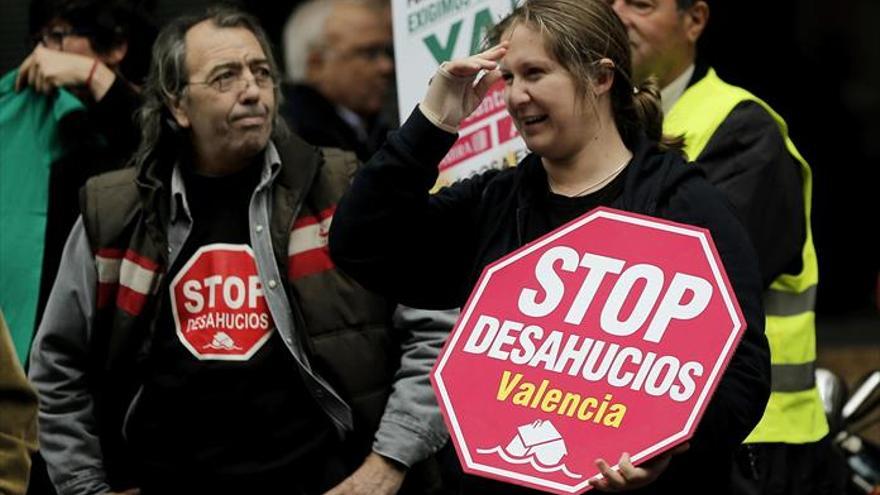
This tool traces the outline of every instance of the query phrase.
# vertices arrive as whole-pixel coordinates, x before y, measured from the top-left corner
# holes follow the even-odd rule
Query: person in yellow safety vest
[[[818,278],[818,271],[810,224],[812,179],[810,168],[791,141],[785,121],[764,102],[745,90],[722,81],[710,67],[697,58],[697,43],[709,20],[709,4],[703,0],[609,0],[628,30],[633,57],[635,84],[654,76],[662,89],[663,134],[685,136],[685,153],[730,200],[749,233],[758,254],[765,287],[766,334],[770,344],[772,368],[772,393],[763,418],[748,438],[733,471],[735,493],[748,494],[839,493],[828,470],[829,430],[814,379],[816,349],[814,305]]]

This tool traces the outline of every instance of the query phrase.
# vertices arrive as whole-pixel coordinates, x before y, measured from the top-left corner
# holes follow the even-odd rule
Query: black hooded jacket
[[[330,234],[330,251],[336,263],[366,287],[412,306],[434,308],[461,307],[485,266],[523,245],[529,208],[541,207],[536,198],[548,188],[546,173],[538,156],[529,154],[516,168],[489,171],[429,195],[437,176],[437,165],[457,137],[435,127],[417,110],[360,171],[336,211]],[[687,165],[678,153],[661,151],[656,144],[642,138],[629,146],[635,155],[626,170],[621,193],[606,206],[706,228],[711,233],[748,325],[747,329],[699,425],[687,453],[675,456],[667,471],[644,491],[647,493],[725,493],[734,450],[761,418],[769,394],[770,374],[769,351],[764,332],[761,279],[755,253],[729,202],[707,182],[699,168]],[[481,486],[473,492],[496,491],[491,487]]]

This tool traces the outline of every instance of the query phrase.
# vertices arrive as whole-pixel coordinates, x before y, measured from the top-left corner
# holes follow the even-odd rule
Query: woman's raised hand
[[[437,126],[451,133],[456,133],[462,120],[475,110],[489,89],[501,76],[497,63],[506,53],[508,43],[505,41],[473,56],[443,63],[429,84],[429,88],[420,106],[422,113]],[[475,83],[477,76],[483,72],[482,77]]]

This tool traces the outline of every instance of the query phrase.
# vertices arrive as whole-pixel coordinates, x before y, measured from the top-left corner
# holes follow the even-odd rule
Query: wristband
[[[98,59],[94,59],[94,60],[88,75],[85,81],[85,86],[90,89],[90,85],[95,72],[98,65]]]

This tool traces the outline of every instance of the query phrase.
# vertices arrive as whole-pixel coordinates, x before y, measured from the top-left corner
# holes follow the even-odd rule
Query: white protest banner
[[[405,120],[424,95],[428,82],[442,62],[471,55],[482,50],[486,32],[514,8],[517,0],[392,0],[398,99],[401,121]],[[499,82],[470,117],[463,122],[460,128],[460,137],[440,165],[439,187],[490,169],[515,165],[525,154],[525,146],[506,111],[503,95],[503,82]]]

